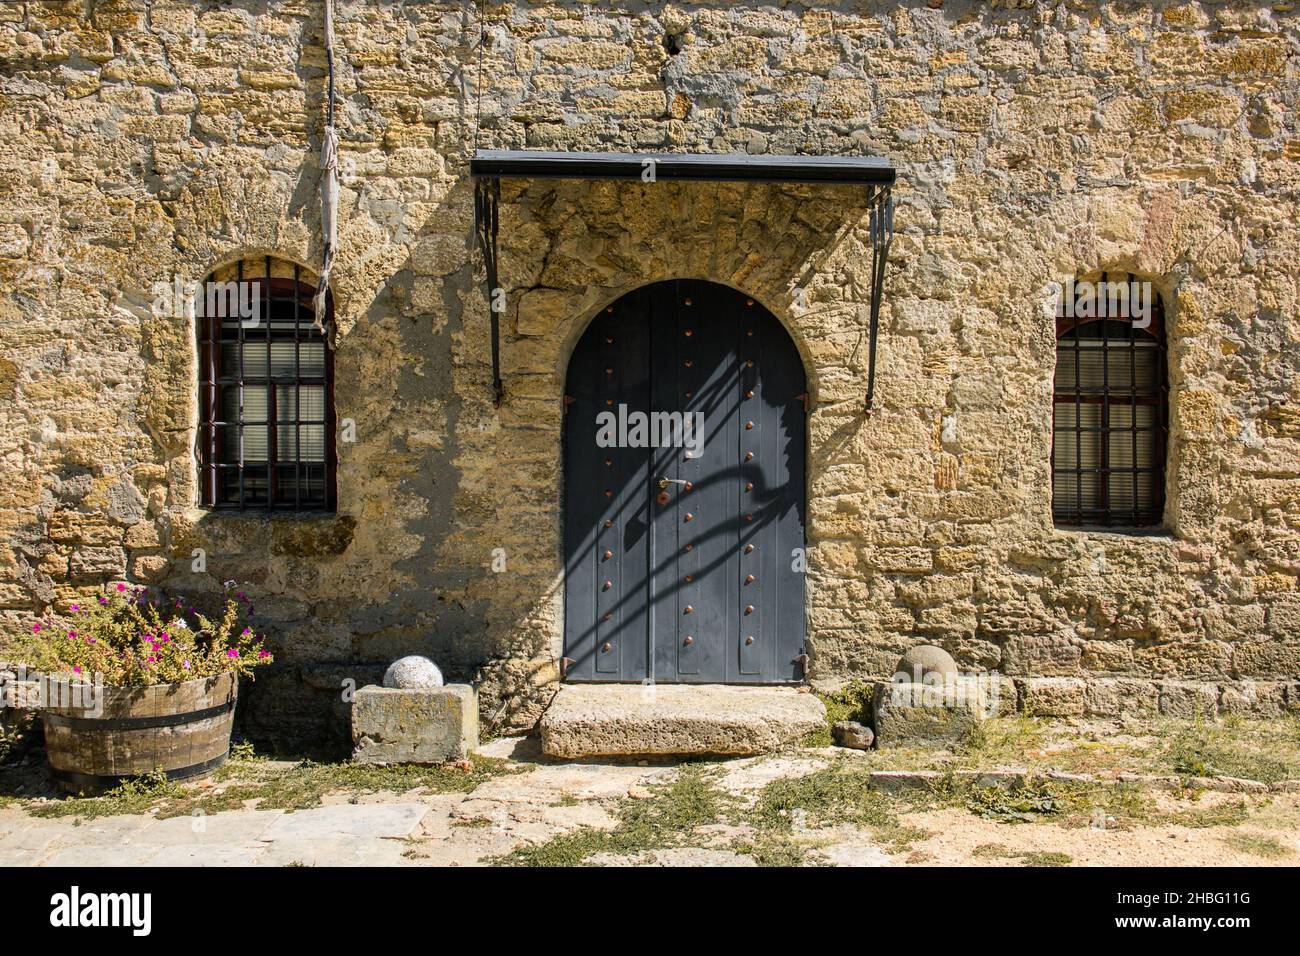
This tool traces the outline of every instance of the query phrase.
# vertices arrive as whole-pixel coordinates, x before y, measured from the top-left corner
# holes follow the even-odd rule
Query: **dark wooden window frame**
[[[236,281],[256,282],[260,288],[267,352],[266,375],[249,378],[244,375],[244,343],[262,341],[261,337],[248,339],[240,319],[203,315],[196,319],[199,371],[200,420],[196,441],[202,506],[215,510],[247,512],[334,512],[337,506],[336,487],[337,471],[334,357],[327,335],[319,335],[312,326],[314,287],[302,283],[300,266],[293,264],[293,279],[272,277],[272,257],[266,257],[264,275],[248,278],[243,260],[237,266]],[[224,460],[221,428],[234,428],[242,450],[244,427],[264,425],[267,430],[266,501],[248,501],[245,492],[245,463],[241,453],[237,461]],[[303,501],[304,469],[300,426],[324,425],[323,500]],[[294,418],[280,419],[276,405],[277,386],[320,386],[324,387],[324,420],[303,420],[301,397],[295,401]],[[266,422],[243,422],[242,389],[248,385],[267,388]],[[278,432],[281,427],[295,428],[293,471],[289,490],[283,487],[279,471],[287,463],[278,461]],[[299,345],[316,340],[323,341],[324,376],[302,376]],[[294,373],[289,376],[272,375],[271,342],[294,341]],[[238,420],[228,422],[221,417],[220,390],[224,387],[239,387],[241,396]],[[271,322],[272,309],[289,303],[293,309],[292,334],[277,333]],[[238,369],[221,368],[221,344],[237,341]],[[228,501],[222,494],[221,473],[234,473],[238,494]],[[333,300],[327,297],[326,329],[332,328]],[[238,330],[235,339],[222,339],[231,326]],[[203,293],[214,276],[210,275],[204,284]]]
[[[1118,320],[1110,316],[1082,318],[1058,316],[1056,320],[1056,345],[1058,357],[1063,350],[1074,350],[1074,382],[1061,382],[1059,358],[1054,375],[1051,469],[1053,521],[1057,527],[1149,530],[1163,524],[1168,436],[1168,386],[1166,324],[1162,297],[1153,290],[1151,322],[1146,329],[1135,329],[1131,320]],[[1081,326],[1118,321],[1127,326],[1127,336],[1113,339],[1106,336],[1107,325],[1101,326],[1103,384],[1099,387],[1081,385]],[[1137,388],[1137,341],[1154,341],[1157,353],[1156,381],[1152,388]],[[1110,467],[1110,436],[1126,432],[1132,436],[1133,462],[1129,467]],[[1109,380],[1111,347],[1128,351],[1130,366],[1128,387],[1111,385]],[[1128,502],[1111,502],[1108,478],[1114,473],[1132,474],[1132,496]],[[1083,467],[1082,435],[1099,434],[1100,459],[1096,467]],[[1141,434],[1156,434],[1152,465],[1139,467],[1138,442]],[[1075,441],[1074,467],[1057,467],[1056,445],[1062,439]],[[1074,475],[1074,501],[1060,501],[1054,492],[1059,474]],[[1075,406],[1074,427],[1057,429],[1055,407],[1062,404]],[[1098,507],[1084,508],[1083,491],[1085,475],[1096,482]],[[1129,425],[1111,426],[1110,410],[1116,406],[1133,408]],[[1083,426],[1080,412],[1084,405],[1100,405],[1100,418],[1097,426]],[[1153,477],[1150,500],[1139,500],[1138,475],[1149,474]],[[1155,409],[1154,422],[1146,428],[1138,425],[1136,407],[1147,406]],[[1099,281],[1121,281],[1103,274]]]

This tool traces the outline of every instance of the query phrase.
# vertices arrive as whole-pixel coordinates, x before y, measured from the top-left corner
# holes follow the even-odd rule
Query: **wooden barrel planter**
[[[46,750],[53,777],[60,788],[73,793],[96,793],[113,787],[124,779],[163,769],[170,779],[189,779],[207,774],[227,760],[238,687],[237,675],[227,673],[185,682],[138,687],[105,686],[99,689],[103,707],[89,709],[80,701],[50,700],[42,714]]]

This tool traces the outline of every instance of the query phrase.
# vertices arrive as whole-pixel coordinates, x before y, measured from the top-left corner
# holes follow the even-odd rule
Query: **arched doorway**
[[[767,309],[729,287],[697,280],[669,280],[637,289],[601,312],[585,331],[572,356],[566,379],[564,443],[565,653],[569,680],[723,683],[778,683],[802,680],[805,635],[804,548],[807,385],[802,362],[788,333]]]

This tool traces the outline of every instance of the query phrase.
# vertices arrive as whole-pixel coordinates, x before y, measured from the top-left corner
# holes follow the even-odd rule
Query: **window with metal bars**
[[[209,305],[196,315],[199,364],[200,420],[197,439],[203,506],[218,509],[282,511],[333,511],[336,506],[336,469],[333,358],[327,337],[313,326],[313,298],[317,288],[302,281],[300,267],[266,258],[264,262],[240,262],[231,279],[246,285],[257,311],[254,320]],[[327,329],[332,321],[332,305],[327,298]],[[209,276],[203,289],[211,289],[216,276]]]
[[[1136,321],[1129,315],[1116,316],[1113,298],[1109,309],[1101,302],[1080,311],[1094,313],[1080,318],[1072,307],[1056,319],[1057,353],[1053,401],[1052,489],[1053,519],[1059,527],[1143,528],[1160,525],[1163,520],[1168,407],[1164,308],[1158,293],[1150,292],[1148,316]],[[1102,282],[1129,283],[1131,277],[1102,274]]]

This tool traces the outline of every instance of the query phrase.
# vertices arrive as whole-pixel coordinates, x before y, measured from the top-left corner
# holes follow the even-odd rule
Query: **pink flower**
[[[116,586],[116,590],[121,593],[126,591],[126,585],[119,582]]]
[[[269,652],[263,649],[259,651],[258,656],[259,658],[263,658],[271,656]]]
[[[73,612],[80,612],[80,605],[76,604],[72,604],[69,609]]]
[[[188,670],[191,668],[190,662],[187,659],[182,665],[183,669]]]
[[[246,627],[241,633],[242,636],[247,636],[252,633],[250,628]]]
[[[97,599],[101,605],[105,605],[109,603],[106,597],[101,596]]]
[[[239,652],[236,648],[232,648],[227,651],[227,656],[230,658],[236,658],[239,656]]]
[[[41,630],[41,625],[38,623],[34,623],[32,626],[33,633],[39,633]]]
[[[92,636],[87,636],[86,641],[91,644],[95,644],[97,639]]]
[[[67,637],[75,639],[77,636],[77,632],[74,630],[70,630]]]

